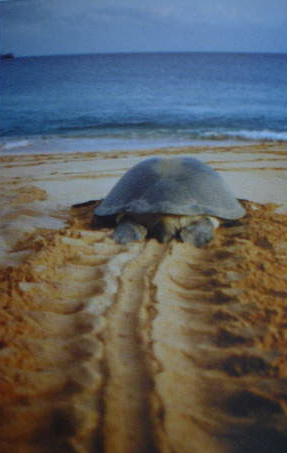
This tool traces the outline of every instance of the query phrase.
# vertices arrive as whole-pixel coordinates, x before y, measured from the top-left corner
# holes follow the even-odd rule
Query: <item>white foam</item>
[[[281,131],[279,132],[266,129],[261,131],[255,130],[254,131],[250,130],[239,130],[215,132],[209,132],[203,133],[203,136],[215,139],[221,139],[228,138],[250,140],[260,141],[264,140],[269,141],[287,141],[287,132]]]
[[[239,137],[246,138],[250,138],[254,140],[261,140],[282,141],[287,141],[287,132],[277,132],[269,130],[255,131],[243,131],[245,130],[237,132],[237,136]]]
[[[2,147],[3,150],[13,150],[11,149],[26,147],[30,145],[30,141],[25,139],[21,139],[21,140],[12,141],[8,141],[3,144]]]

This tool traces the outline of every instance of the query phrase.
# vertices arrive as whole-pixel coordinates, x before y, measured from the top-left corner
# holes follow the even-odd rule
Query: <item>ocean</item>
[[[0,154],[21,153],[42,153],[76,151],[97,151],[158,148],[163,147],[241,143],[263,141],[287,141],[287,54],[180,53],[148,53],[144,54],[110,54],[30,57],[0,60]]]

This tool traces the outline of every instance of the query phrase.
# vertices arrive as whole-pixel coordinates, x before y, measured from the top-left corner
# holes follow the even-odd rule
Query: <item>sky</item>
[[[193,51],[262,52],[287,53],[287,0],[0,0],[0,53],[12,52],[17,56],[36,55],[123,52]]]

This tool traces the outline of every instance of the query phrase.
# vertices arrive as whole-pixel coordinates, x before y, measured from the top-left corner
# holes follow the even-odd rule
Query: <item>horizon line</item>
[[[143,51],[140,50],[136,51],[110,51],[82,52],[64,53],[34,54],[28,54],[18,55],[13,52],[0,52],[0,55],[4,55],[8,53],[12,53],[14,58],[52,57],[73,56],[103,55],[124,55],[157,54],[233,54],[266,55],[287,55],[287,52],[273,51],[237,51],[215,50],[204,51],[184,50],[149,50]]]

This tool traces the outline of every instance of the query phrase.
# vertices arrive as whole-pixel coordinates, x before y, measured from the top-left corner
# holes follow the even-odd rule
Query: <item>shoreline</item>
[[[131,136],[109,137],[102,137],[95,135],[68,134],[59,135],[55,134],[45,135],[28,135],[0,137],[0,156],[35,154],[50,154],[84,152],[94,152],[105,153],[127,151],[131,152],[148,150],[190,148],[196,148],[239,147],[263,145],[282,145],[287,144],[286,135],[284,132],[278,133],[267,131],[241,131],[242,135],[228,135],[217,133],[190,139],[185,138],[181,140],[179,136],[161,137],[149,137],[144,135],[136,137]]]
[[[207,151],[224,152],[242,150],[252,151],[261,149],[280,152],[280,150],[284,155],[287,149],[287,141],[283,141],[279,140],[275,141],[261,140],[249,142],[247,141],[237,142],[233,140],[226,142],[209,141],[208,144],[197,140],[192,144],[170,145],[160,145],[153,147],[151,146],[130,148],[124,145],[116,149],[98,149],[94,148],[89,150],[79,149],[71,151],[66,151],[60,150],[53,152],[25,152],[24,150],[18,153],[13,151],[5,153],[0,153],[0,162],[10,158],[11,160],[16,159],[19,157],[27,158],[30,156],[46,159],[50,156],[55,157],[62,157],[85,156],[85,155],[104,158],[106,155],[107,159],[111,156],[124,157],[131,155],[147,156],[157,154],[181,154],[194,152],[195,153],[199,153]],[[77,138],[72,140],[77,143]],[[24,142],[29,139],[23,138]]]

